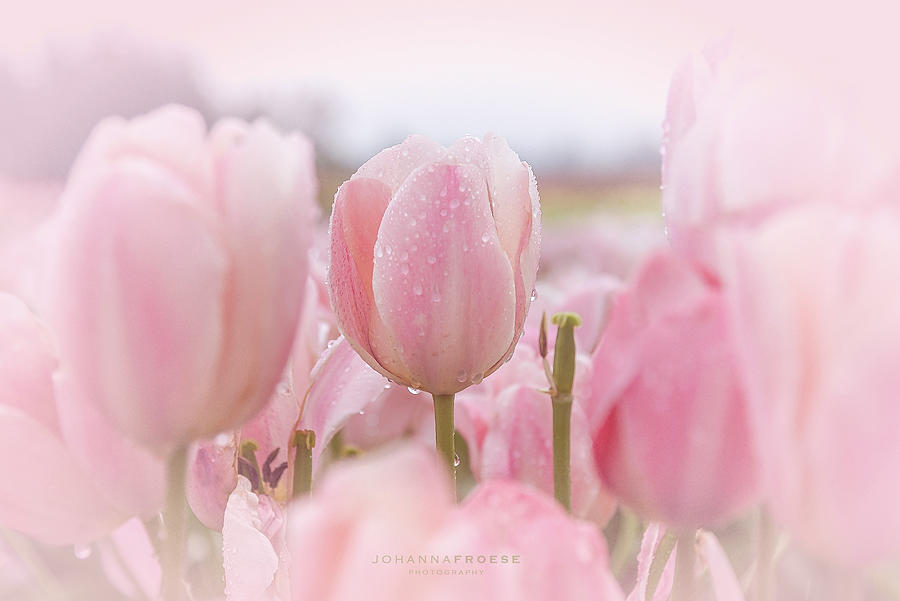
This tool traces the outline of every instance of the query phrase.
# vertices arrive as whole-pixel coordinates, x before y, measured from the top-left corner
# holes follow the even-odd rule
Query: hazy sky
[[[789,44],[803,44],[803,31],[816,21],[845,18],[836,12],[825,16],[819,4],[756,1],[750,6],[708,1],[673,2],[544,0],[540,2],[387,0],[300,2],[159,0],[151,3],[105,0],[74,2],[39,0],[13,5],[11,0],[5,2],[0,28],[0,53],[34,64],[49,40],[77,41],[93,32],[118,31],[165,46],[184,48],[197,62],[220,97],[233,99],[299,88],[324,91],[336,99],[338,151],[349,161],[364,159],[385,142],[411,132],[425,133],[446,142],[464,134],[492,130],[508,137],[522,155],[549,153],[561,160],[586,163],[615,162],[635,150],[651,151],[657,145],[669,76],[680,61],[706,41],[737,31],[748,31]]]

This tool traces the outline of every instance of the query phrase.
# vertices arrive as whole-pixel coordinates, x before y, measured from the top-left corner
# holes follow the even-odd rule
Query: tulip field
[[[410,130],[351,166],[328,162],[313,136],[267,116],[216,116],[185,101],[93,121],[63,179],[0,175],[0,589],[0,601],[887,601],[900,599],[900,126],[889,54],[852,54],[823,68],[811,39],[776,57],[734,35],[695,48],[670,75],[652,173],[543,170],[501,130],[438,140]]]

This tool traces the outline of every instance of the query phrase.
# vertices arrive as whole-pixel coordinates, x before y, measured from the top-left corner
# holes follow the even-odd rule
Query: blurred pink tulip
[[[343,184],[336,195],[331,222],[330,294],[338,323],[346,339],[371,367],[398,384],[438,394],[456,393],[495,371],[511,354],[522,331],[537,271],[541,225],[537,187],[529,167],[499,138],[488,134],[483,140],[463,138],[447,149],[425,138],[415,136],[374,156]]]
[[[340,601],[363,598],[397,601],[440,601],[463,598],[527,601],[622,600],[622,594],[607,567],[606,546],[594,526],[571,519],[551,498],[512,482],[493,481],[476,490],[461,507],[454,506],[441,464],[422,446],[408,446],[334,467],[310,498],[292,505],[287,538],[291,553],[292,601]]]
[[[717,271],[719,230],[736,230],[755,226],[786,208],[802,204],[820,203],[860,205],[872,202],[872,191],[887,185],[895,185],[900,161],[900,124],[895,117],[897,94],[882,75],[865,83],[858,74],[872,68],[874,57],[866,56],[826,72],[803,55],[803,44],[779,59],[781,65],[763,62],[757,52],[748,51],[741,39],[709,45],[704,52],[688,60],[677,72],[670,86],[663,142],[663,204],[668,234],[675,248]],[[851,57],[854,49],[848,46],[846,54]]]
[[[652,254],[627,290],[616,300],[605,333],[593,357],[593,395],[588,413],[594,428],[594,454],[602,479],[621,500],[647,516],[680,527],[716,524],[730,518],[757,498],[759,479],[756,451],[751,437],[747,403],[737,371],[737,361],[721,291],[687,262],[668,252]]]
[[[53,544],[86,543],[110,531],[129,517],[153,515],[162,504],[163,488],[162,466],[153,456],[120,435],[95,408],[64,392],[65,386],[58,381],[54,387],[53,373],[57,364],[49,334],[19,299],[0,293],[0,462],[0,469],[5,475],[0,481],[0,524]],[[64,495],[52,493],[62,490]]]
[[[251,441],[256,445],[255,457],[259,466],[264,466],[268,460],[270,471],[265,474],[256,474],[254,492],[271,495],[277,503],[284,504],[289,498],[294,455],[290,443],[303,401],[311,384],[311,373],[320,354],[325,350],[328,338],[333,332],[332,316],[327,305],[327,297],[319,294],[316,278],[310,277],[307,283],[305,299],[290,361],[283,377],[266,406],[249,421],[232,433],[223,433],[213,438],[195,443],[191,448],[187,484],[187,498],[196,516],[209,528],[221,530],[227,501],[236,485],[239,471],[237,447]],[[360,361],[367,374],[372,372]]]
[[[72,170],[61,204],[59,230],[50,273],[49,312],[58,331],[62,368],[79,395],[96,403],[125,434],[161,452],[234,427],[247,420],[266,403],[280,378],[291,347],[305,287],[315,184],[310,143],[298,135],[282,138],[266,123],[219,122],[209,135],[199,114],[185,108],[167,107],[128,122],[117,119],[104,120],[94,131]]]
[[[773,515],[804,547],[822,559],[854,565],[900,555],[900,484],[895,476],[900,457],[900,406],[897,401],[900,378],[896,360],[900,351],[900,313],[894,301],[900,294],[900,217],[894,209],[854,211],[833,207],[808,207],[787,212],[752,233],[733,237],[733,270],[729,270],[727,281],[735,311],[736,332],[757,431],[767,470],[766,496]]]

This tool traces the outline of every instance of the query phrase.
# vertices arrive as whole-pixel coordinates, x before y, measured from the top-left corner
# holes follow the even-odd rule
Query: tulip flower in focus
[[[282,137],[263,121],[248,125],[234,121],[221,121],[208,134],[199,113],[172,105],[128,122],[114,118],[103,121],[93,132],[73,168],[61,201],[58,235],[50,269],[48,310],[58,334],[62,369],[79,395],[92,401],[127,435],[161,452],[239,425],[264,406],[281,376],[293,339],[304,291],[315,185],[311,145],[299,135]]]
[[[530,170],[502,139],[488,134],[483,140],[463,138],[447,149],[423,137],[410,137],[400,145],[384,150],[364,164],[337,192],[331,222],[331,259],[329,282],[332,303],[341,332],[369,365],[396,383],[441,395],[455,394],[492,373],[510,356],[521,333],[535,280],[540,246],[540,208],[536,185]]]
[[[602,480],[623,502],[649,517],[683,528],[718,524],[750,505],[757,498],[759,479],[756,453],[751,435],[747,402],[737,370],[738,365],[721,290],[685,261],[665,251],[653,254],[614,305],[603,337],[593,356],[593,394],[588,412],[594,429],[594,453]]]

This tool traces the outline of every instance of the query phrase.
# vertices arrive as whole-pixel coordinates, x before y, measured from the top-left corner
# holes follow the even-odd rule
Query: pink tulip
[[[718,237],[724,232],[753,227],[788,207],[814,203],[862,205],[872,202],[872,191],[897,181],[899,124],[894,114],[899,91],[874,67],[876,57],[866,55],[853,60],[854,47],[842,48],[843,68],[805,56],[806,44],[796,44],[775,63],[762,61],[759,52],[747,48],[742,39],[712,45],[682,65],[671,82],[664,131],[663,154],[663,204],[669,237],[674,247],[710,268],[718,270]],[[868,81],[858,75],[865,72],[874,76]]]
[[[454,506],[443,466],[423,447],[411,445],[334,467],[310,498],[292,505],[288,527],[288,542],[291,552],[292,601],[345,601],[362,598],[397,601],[440,601],[464,598],[528,601],[596,599],[600,601],[622,600],[622,595],[607,566],[606,548],[595,526],[572,520],[551,498],[515,483],[495,481],[477,489],[462,506]],[[431,570],[457,571],[456,575],[434,575]],[[417,563],[421,555],[427,563]],[[440,560],[430,564],[432,556]]]
[[[319,294],[318,278],[310,277],[307,282],[306,293],[290,362],[281,381],[264,409],[234,432],[221,434],[210,440],[201,441],[193,445],[189,459],[187,486],[187,498],[196,516],[209,528],[221,531],[227,502],[236,485],[239,471],[237,447],[250,441],[258,446],[255,455],[260,468],[268,461],[270,469],[269,477],[257,473],[255,493],[273,494],[277,503],[284,504],[289,498],[294,455],[290,443],[304,399],[311,383],[311,372],[334,330],[326,295]],[[372,372],[362,364],[366,372]]]
[[[726,317],[724,297],[718,286],[674,254],[663,252],[651,256],[633,281],[615,303],[604,336],[593,357],[593,408],[587,411],[594,429],[594,452],[600,474],[613,493],[646,516],[680,527],[721,523],[756,500],[759,480],[756,453],[751,437],[747,402],[738,376],[736,355]]]
[[[104,120],[93,132],[73,169],[61,202],[59,234],[50,271],[49,312],[58,331],[62,368],[79,395],[91,400],[127,435],[162,452],[240,425],[265,405],[281,376],[291,346],[303,296],[315,185],[310,144],[300,136],[280,137],[265,121],[247,125],[231,121],[220,122],[208,135],[199,114],[185,108],[168,107],[128,122],[117,119]]]
[[[855,211],[830,207],[810,207],[787,212],[755,231],[730,239],[734,254],[727,281],[735,311],[736,330],[761,448],[767,469],[767,500],[774,517],[809,551],[826,560],[855,565],[900,554],[900,516],[897,511],[900,489],[895,473],[900,459],[900,406],[896,403],[900,377],[896,365],[900,344],[900,314],[893,300],[900,294],[900,217],[894,209]]]
[[[374,156],[338,189],[331,221],[331,263],[329,275],[331,298],[340,330],[357,352],[377,371],[399,384],[437,394],[454,394],[496,370],[512,352],[522,330],[536,276],[540,242],[540,209],[536,185],[530,170],[501,138],[489,135],[482,140],[465,137],[446,149],[427,139],[415,136]]]
[[[137,515],[144,517],[155,514],[162,504],[163,488],[162,466],[153,456],[120,435],[95,408],[67,392],[64,379],[54,382],[53,373],[57,364],[50,335],[19,299],[0,293],[0,468],[5,476],[0,481],[0,525],[17,530],[53,544],[86,543],[112,530],[127,518]]]

